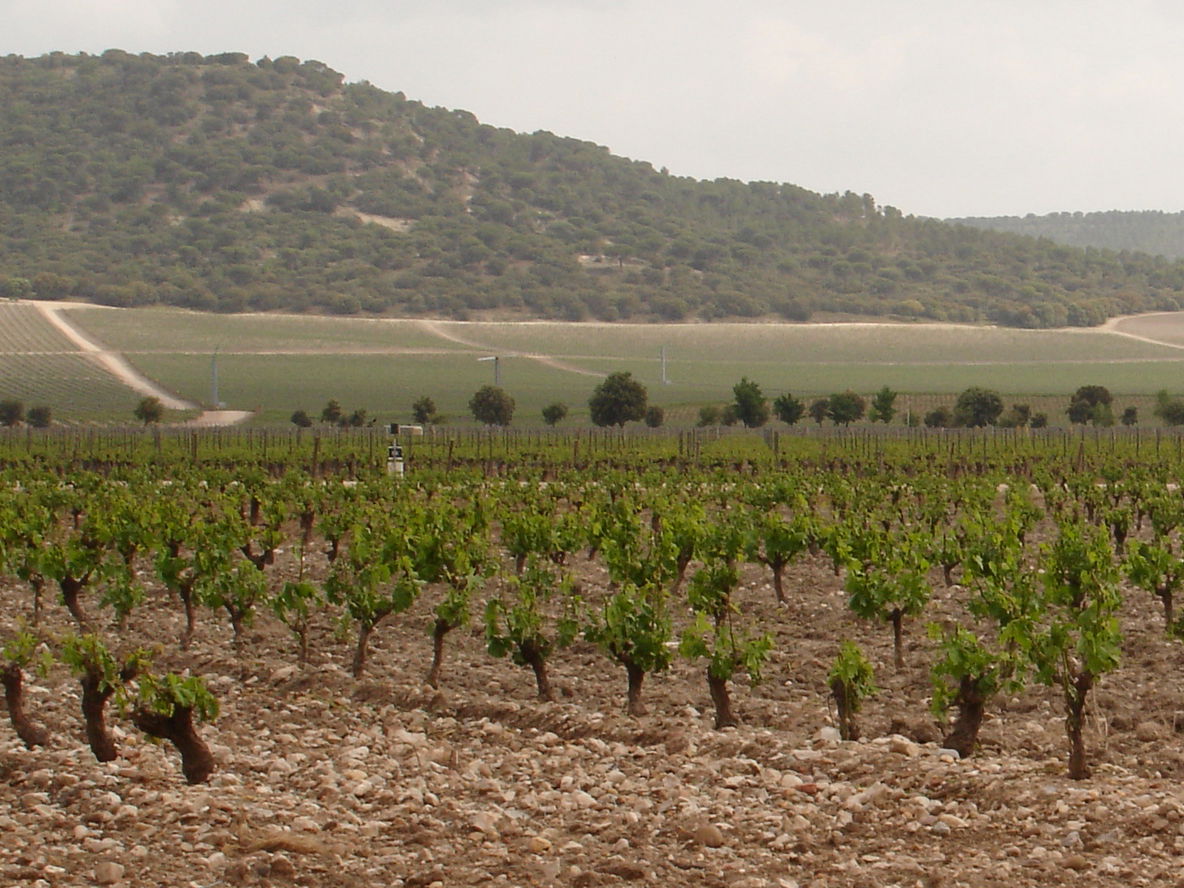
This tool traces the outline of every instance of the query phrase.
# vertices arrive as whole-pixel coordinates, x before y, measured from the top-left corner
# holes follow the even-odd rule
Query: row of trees
[[[32,406],[27,411],[24,402],[18,399],[2,399],[0,403],[0,425],[7,427],[14,427],[24,423],[35,428],[48,428],[52,422],[52,412],[50,407],[45,405]]]
[[[648,405],[648,389],[627,371],[620,371],[609,374],[595,389],[588,402],[592,422],[598,426],[622,426],[631,421],[644,421],[651,427],[660,426],[664,420],[664,412],[660,407]],[[502,388],[487,384],[477,391],[469,401],[469,409],[475,419],[487,425],[508,426],[512,422],[515,405],[514,399]],[[568,415],[567,405],[557,402],[544,407],[542,415],[547,425],[555,425]]]

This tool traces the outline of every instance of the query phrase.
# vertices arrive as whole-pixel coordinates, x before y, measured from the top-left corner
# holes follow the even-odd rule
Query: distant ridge
[[[1060,212],[1037,216],[971,217],[947,220],[983,229],[1037,237],[1045,237],[1058,243],[1078,247],[1089,247],[1119,251],[1131,251],[1161,256],[1174,260],[1184,259],[1184,212],[1140,211],[1112,211],[1103,212]]]

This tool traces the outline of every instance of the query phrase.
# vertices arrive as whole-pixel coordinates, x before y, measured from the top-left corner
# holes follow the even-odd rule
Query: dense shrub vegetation
[[[772,316],[801,321],[820,311],[1039,327],[1095,324],[1114,314],[1179,307],[1184,265],[1139,254],[1082,250],[905,215],[865,194],[816,194],[789,184],[679,178],[596,145],[543,132],[526,135],[483,125],[470,113],[430,107],[364,83],[349,84],[322,63],[286,57],[252,62],[243,54],[153,56],[111,52],[0,59],[0,107],[5,123],[0,154],[0,289],[10,297],[79,298],[115,305],[170,304],[226,312],[276,309],[464,316],[488,310],[559,319],[703,319]]]

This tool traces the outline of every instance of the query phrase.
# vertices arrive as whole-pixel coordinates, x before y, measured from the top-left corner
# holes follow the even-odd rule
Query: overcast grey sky
[[[731,0],[282,0],[0,0],[0,52],[35,56],[49,51],[244,52],[252,57],[287,55],[318,59],[346,76],[435,105],[469,110],[484,122],[528,132],[541,129],[589,140],[681,175],[789,182],[820,192],[853,190],[917,215],[1023,215],[1066,210],[1184,210],[1184,4],[1154,0],[829,0]]]

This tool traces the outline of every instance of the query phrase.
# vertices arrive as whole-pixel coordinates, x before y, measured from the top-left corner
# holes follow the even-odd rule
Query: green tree
[[[514,399],[500,387],[486,384],[471,397],[468,406],[475,419],[487,425],[503,426],[509,426],[512,420],[515,404]]]
[[[14,399],[0,400],[0,425],[8,427],[12,427],[17,425],[24,421],[25,413],[25,407],[22,401]]]
[[[1156,395],[1157,403],[1153,413],[1156,417],[1161,419],[1166,425],[1173,426],[1184,425],[1184,399],[1170,397],[1166,390],[1161,390]]]
[[[145,425],[159,423],[163,416],[164,408],[162,403],[159,398],[152,396],[141,399],[132,414]]]
[[[560,402],[555,402],[543,408],[542,413],[542,417],[545,423],[549,426],[555,426],[567,416],[568,412],[568,407],[564,404]]]
[[[1098,385],[1085,385],[1078,388],[1072,397],[1066,412],[1070,421],[1075,424],[1085,424],[1090,423],[1096,426],[1111,426],[1114,420],[1111,409],[1112,395],[1106,387]]]
[[[957,425],[971,427],[981,427],[994,424],[1003,410],[1003,401],[998,392],[975,386],[966,389],[959,396],[955,404],[953,412],[954,421]]]
[[[769,406],[758,383],[750,380],[746,377],[742,377],[741,381],[733,386],[734,400],[733,404],[737,417],[745,426],[750,428],[763,426],[767,423],[770,413]]]
[[[997,423],[1000,427],[1007,428],[1022,428],[1030,425],[1032,418],[1032,413],[1030,405],[1022,403],[1013,403],[1009,409],[999,417]]]
[[[618,371],[611,374],[596,387],[589,403],[591,418],[596,426],[624,425],[627,421],[638,421],[644,418],[647,405],[648,393],[644,385],[633,379],[629,371]]]
[[[779,420],[789,425],[794,425],[804,416],[806,408],[804,403],[788,392],[773,400],[773,412]]]
[[[644,421],[647,427],[652,428],[660,428],[664,423],[665,416],[663,407],[656,405],[650,405],[647,409],[645,414]]]
[[[435,424],[439,421],[438,412],[434,400],[428,396],[422,396],[413,402],[412,409],[412,415],[414,420],[417,424],[426,425]]]
[[[705,405],[699,409],[697,424],[698,427],[707,427],[720,424],[721,410],[717,405]]]
[[[926,413],[924,417],[924,425],[931,428],[946,428],[954,425],[954,416],[949,407],[943,405],[938,407],[933,410]]]
[[[894,391],[885,385],[873,396],[869,413],[869,419],[873,422],[881,421],[887,424],[891,421],[896,412],[895,403],[898,393]]]
[[[335,399],[330,399],[321,412],[320,421],[326,423],[333,425],[338,425],[344,416],[344,412],[339,402]]]
[[[820,426],[830,415],[830,402],[828,398],[819,398],[810,403],[808,411],[811,418]]]
[[[841,393],[833,394],[828,398],[828,415],[835,425],[841,425],[846,426],[864,416],[866,408],[865,398],[850,390]]]
[[[1135,406],[1129,406],[1124,409],[1120,420],[1123,426],[1130,427],[1138,424],[1138,408]]]
[[[310,416],[302,409],[298,409],[291,414],[290,421],[299,428],[306,428],[311,426],[313,422]]]

